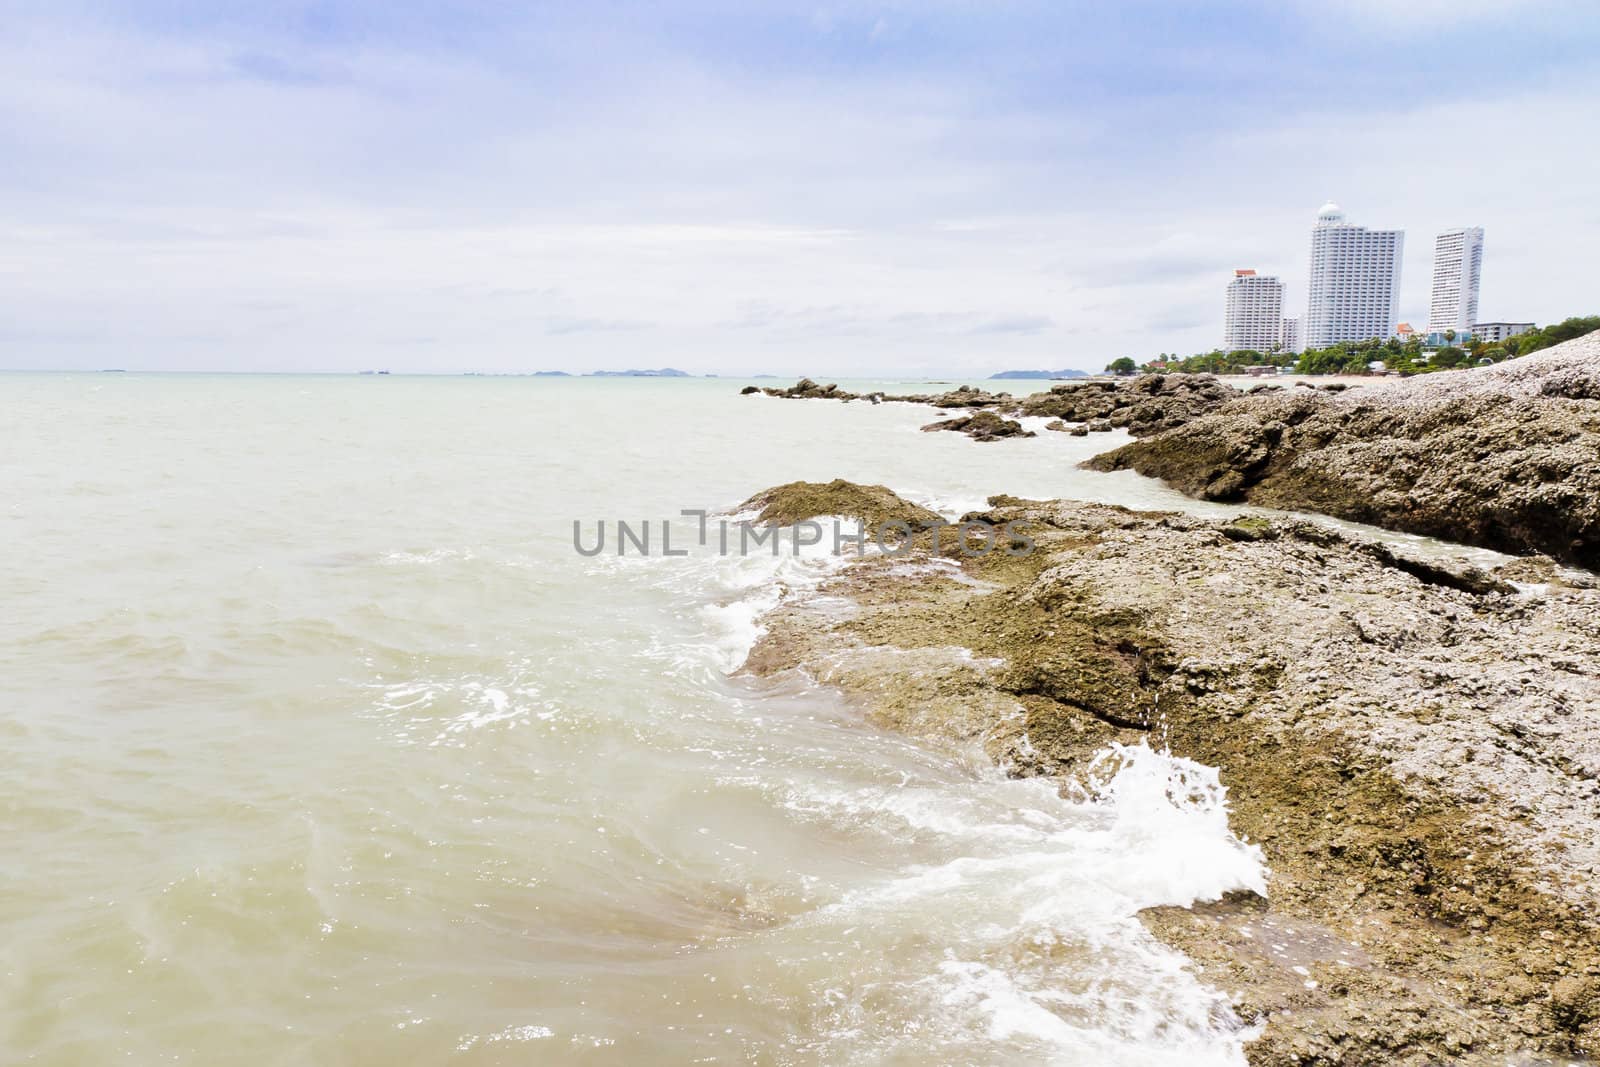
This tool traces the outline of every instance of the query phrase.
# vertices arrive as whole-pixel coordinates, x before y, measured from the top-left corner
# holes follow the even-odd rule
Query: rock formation
[[[1111,427],[1124,427],[1137,437],[1168,430],[1216,409],[1240,394],[1211,374],[1154,374],[1121,381],[1093,381],[1056,385],[1048,391],[1023,398],[1012,413],[1050,417],[1069,423],[1105,422]]]
[[[1547,561],[1521,561],[1498,576],[1436,551],[1428,557],[1300,519],[1209,520],[1096,505],[994,498],[974,520],[1027,523],[1033,552],[935,560],[926,534],[912,558],[855,560],[813,600],[791,599],[771,615],[745,669],[762,677],[798,668],[857,697],[878,723],[955,746],[980,746],[1015,775],[1057,775],[1065,788],[1096,788],[1091,757],[1112,742],[1147,742],[1218,768],[1230,795],[1230,825],[1266,852],[1269,892],[1144,913],[1149,928],[1190,955],[1201,979],[1236,994],[1239,1016],[1265,1025],[1246,1053],[1257,1066],[1503,1064],[1600,1053],[1600,714],[1600,582]],[[838,481],[825,488],[798,483],[763,494],[764,506],[788,520],[835,512],[854,488]],[[884,487],[862,489],[877,514],[903,511]]]
[[[1035,437],[1034,432],[1025,430],[1018,422],[1004,418],[992,411],[981,410],[971,415],[936,422],[920,427],[924,432],[946,430],[966,433],[978,441],[991,441],[1009,437]]]
[[[1162,479],[1194,497],[1329,514],[1340,518],[1516,553],[1541,553],[1589,568],[1600,568],[1600,332],[1494,367],[1419,376],[1381,389],[1280,391],[1239,397],[1212,412],[1089,461],[1087,465],[1102,470],[1130,468]]]

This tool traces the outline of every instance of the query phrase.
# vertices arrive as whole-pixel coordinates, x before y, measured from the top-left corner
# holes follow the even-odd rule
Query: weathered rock
[[[821,385],[808,378],[802,378],[793,386],[784,389],[768,388],[762,390],[766,395],[783,398],[852,400],[857,398],[857,394],[840,390],[836,384]]]
[[[961,386],[956,389],[941,395],[934,397],[927,402],[938,408],[951,408],[991,406],[1000,403],[1007,398],[1008,394],[993,394],[968,386]]]
[[[1017,399],[1007,392],[992,393],[970,386],[960,386],[942,393],[868,394],[880,401],[920,403],[943,409],[998,409],[1009,415],[1046,416],[1067,423],[1106,422],[1115,427],[1127,427],[1136,437],[1156,433],[1184,423],[1223,404],[1238,393],[1211,375],[1149,375],[1118,381],[1089,381],[1057,384],[1048,391]],[[759,389],[767,395],[784,398],[855,400],[860,396],[804,377],[792,387]],[[744,393],[756,391],[755,387],[745,387]]]
[[[1126,426],[1136,437],[1156,433],[1185,423],[1218,407],[1240,394],[1211,375],[1159,374],[1118,381],[1091,381],[1059,384],[1044,392],[1021,398],[1016,413],[1043,416],[1079,423],[1107,421],[1116,426]]]
[[[840,479],[827,483],[793,482],[771,488],[753,496],[740,505],[739,512],[757,512],[757,522],[785,527],[809,519],[834,516],[858,519],[870,526],[893,521],[907,522],[914,530],[941,519],[938,514],[926,508],[907,502],[885,486],[859,484]]]
[[[1494,574],[1506,581],[1536,584],[1548,584],[1560,587],[1593,589],[1600,588],[1600,577],[1590,572],[1563,567],[1547,556],[1529,556],[1513,560],[1496,568]]]
[[[1329,514],[1341,518],[1516,553],[1537,552],[1590,569],[1600,568],[1600,400],[1589,396],[1600,369],[1600,334],[1592,334],[1528,357],[1490,367],[1415,378],[1382,389],[1332,394],[1318,390],[1244,396],[1184,425],[1092,459],[1086,465],[1104,470],[1129,468],[1160,478],[1194,497]]]
[[[1600,789],[1600,591],[1548,583],[1523,593],[1449,555],[1423,556],[1306,521],[1248,516],[1228,522],[1078,503],[993,498],[976,520],[1026,523],[1036,551],[919,566],[921,558],[856,560],[820,591],[825,599],[790,601],[772,614],[746,669],[764,675],[798,667],[863,699],[876,722],[950,744],[980,745],[1016,775],[1061,775],[1093,788],[1088,763],[1110,741],[1150,740],[1221,770],[1234,830],[1263,849],[1269,874],[1266,901],[1246,894],[1203,906],[1147,912],[1148,926],[1204,966],[1202,978],[1238,995],[1238,1011],[1266,1026],[1247,1054],[1257,1066],[1534,1062],[1600,1053],[1600,837],[1592,833]]]
[[[1009,437],[1035,437],[1034,432],[1025,430],[1018,422],[1004,418],[992,411],[982,410],[971,415],[937,422],[923,426],[922,431],[952,430],[965,433],[979,441],[991,441]]]
[[[886,401],[929,404],[940,409],[993,407],[1015,403],[1008,392],[991,393],[969,386],[961,386],[943,393],[903,394],[899,395],[876,392],[865,394],[865,398],[877,403]],[[760,391],[770,396],[789,399],[830,399],[848,402],[864,396],[840,389],[836,384],[820,385],[810,378],[802,378],[793,386],[782,388],[747,386],[741,390],[741,395]]]

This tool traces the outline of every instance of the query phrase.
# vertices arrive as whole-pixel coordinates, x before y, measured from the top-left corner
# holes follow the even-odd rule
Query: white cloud
[[[1434,235],[1453,226],[1480,225],[1487,229],[1481,312],[1485,318],[1549,321],[1595,312],[1595,296],[1584,263],[1600,230],[1600,215],[1585,177],[1594,167],[1594,146],[1585,129],[1592,129],[1600,79],[1593,77],[1537,91],[1516,91],[1495,99],[1475,98],[1378,115],[1328,114],[1313,116],[1296,126],[1233,136],[1220,148],[1222,157],[1259,161],[1248,193],[1301,189],[1301,218],[1284,218],[1274,195],[1272,212],[1262,214],[1260,232],[1279,232],[1281,253],[1264,265],[1290,279],[1297,302],[1305,299],[1305,234],[1318,204],[1332,194],[1354,223],[1406,230],[1406,256],[1402,277],[1402,319],[1426,320]]]
[[[997,102],[994,77],[932,77],[926,69],[738,75],[655,49],[608,54],[585,81],[530,81],[526,70],[419,49],[302,47],[246,35],[178,38],[124,31],[60,32],[44,27],[0,45],[0,149],[11,164],[0,178],[0,365],[492,370],[671,364],[702,371],[987,372],[1009,366],[1098,367],[1115,356],[1207,349],[1219,339],[1223,284],[1238,265],[1283,274],[1302,303],[1305,248],[1314,209],[1331,194],[1360,222],[1407,228],[1406,315],[1419,315],[1433,230],[1471,222],[1488,228],[1484,315],[1544,319],[1594,311],[1584,269],[1600,225],[1587,198],[1596,80],[1548,78],[1543,89],[1501,87],[1479,67],[1457,103],[1373,109],[1344,104],[1315,115],[1264,107],[1190,131],[1138,125],[1184,92],[1122,104],[1113,94]],[[834,33],[867,38],[880,16],[895,40],[916,11],[902,4],[884,17],[847,7],[828,13]],[[529,68],[584,51],[565,40],[538,44]]]
[[[1512,17],[1523,18],[1538,15],[1549,17],[1582,16],[1590,11],[1584,0],[1403,0],[1297,0],[1298,5],[1307,16],[1319,20],[1334,21],[1352,19],[1362,23],[1409,29],[1427,27],[1439,29]],[[1417,42],[1417,47],[1426,47],[1426,42]]]

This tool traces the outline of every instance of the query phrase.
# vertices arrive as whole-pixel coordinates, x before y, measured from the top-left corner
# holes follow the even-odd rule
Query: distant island
[[[588,376],[613,377],[691,377],[688,373],[673,368],[664,368],[653,370],[599,371],[589,372]]]
[[[539,377],[570,377],[569,372],[558,370],[544,370],[534,372],[532,376]]]
[[[1092,376],[1087,372],[1075,369],[1053,370],[1009,370],[991,375],[989,380],[1026,379],[1083,378]]]

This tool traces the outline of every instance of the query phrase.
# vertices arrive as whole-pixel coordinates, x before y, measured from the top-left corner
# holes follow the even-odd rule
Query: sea
[[[1094,790],[1064,792],[1051,780],[1009,778],[976,752],[937,747],[870,726],[858,708],[799,674],[757,680],[737,672],[768,611],[844,565],[830,547],[742,554],[699,542],[697,513],[734,514],[753,492],[794,479],[874,482],[954,518],[999,492],[1231,515],[1136,475],[1076,469],[1121,433],[976,443],[960,434],[918,432],[936,413],[914,405],[791,401],[739,395],[740,379],[10,373],[0,376],[0,1063],[53,1065],[1036,1064],[1239,1065],[1252,1031],[1234,1015],[1231,996],[1145,932],[1137,912],[1266,886],[1260,851],[1232,835],[1216,771],[1145,747],[1125,750]],[[653,552],[617,551],[616,522],[654,527]],[[585,555],[602,523],[613,533],[602,553]],[[844,384],[927,392],[927,382]]]

